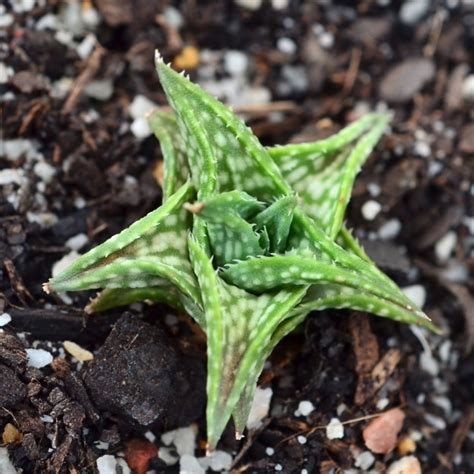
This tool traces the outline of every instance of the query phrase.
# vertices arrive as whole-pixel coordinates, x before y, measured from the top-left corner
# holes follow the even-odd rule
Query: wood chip
[[[65,350],[71,355],[81,362],[93,360],[94,356],[91,352],[83,348],[76,343],[71,341],[64,341],[63,345]]]
[[[404,412],[399,408],[394,408],[384,413],[379,417],[370,422],[368,426],[363,431],[363,438],[367,448],[374,453],[379,454],[387,454],[393,451],[397,445],[397,437],[402,428],[405,417]]]

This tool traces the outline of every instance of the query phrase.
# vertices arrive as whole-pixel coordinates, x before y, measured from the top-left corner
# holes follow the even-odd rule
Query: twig
[[[85,88],[98,71],[103,57],[105,53],[105,49],[99,44],[97,44],[84,69],[75,82],[63,106],[62,111],[63,114],[68,114],[74,109]]]

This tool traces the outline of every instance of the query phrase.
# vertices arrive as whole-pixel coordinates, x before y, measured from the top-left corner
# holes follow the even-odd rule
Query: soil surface
[[[121,0],[51,2],[7,0],[0,8],[0,83],[3,113],[0,170],[0,473],[179,472],[227,471],[257,473],[385,473],[474,473],[474,284],[472,179],[474,174],[474,8],[469,1],[374,1],[246,0],[216,2]],[[446,333],[440,336],[366,315],[339,311],[318,312],[276,349],[259,382],[264,413],[259,425],[237,443],[229,426],[213,458],[205,461],[205,339],[189,319],[164,306],[139,304],[91,317],[83,312],[92,292],[46,296],[41,287],[51,273],[161,204],[160,152],[142,117],[151,105],[167,105],[152,65],[155,47],[178,69],[186,68],[202,86],[235,107],[265,144],[308,141],[329,135],[368,110],[390,108],[395,112],[391,128],[359,176],[348,212],[348,222],[379,266],[398,282]]]

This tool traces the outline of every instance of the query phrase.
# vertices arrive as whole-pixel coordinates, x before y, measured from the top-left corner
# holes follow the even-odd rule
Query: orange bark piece
[[[405,416],[404,412],[398,408],[394,408],[384,413],[379,417],[373,420],[363,431],[363,436],[366,447],[374,453],[381,454],[386,454],[392,452],[397,445],[397,437],[402,428]]]

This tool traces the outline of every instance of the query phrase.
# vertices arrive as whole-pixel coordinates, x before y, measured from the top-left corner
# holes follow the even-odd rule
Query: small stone
[[[285,54],[292,55],[297,51],[297,47],[295,43],[292,39],[285,37],[283,37],[278,39],[277,43],[277,47],[279,51]]]
[[[438,363],[430,351],[424,351],[420,354],[419,363],[421,369],[433,376],[438,376],[440,368]]]
[[[399,455],[403,456],[414,453],[416,450],[416,444],[414,440],[410,437],[409,436],[405,436],[399,442],[397,447],[397,451]]]
[[[200,466],[204,469],[210,469],[215,472],[229,471],[231,467],[232,463],[232,456],[228,453],[224,451],[219,450],[215,450],[210,455],[198,459]]]
[[[430,4],[430,0],[405,0],[399,11],[399,17],[402,23],[410,26],[414,25],[420,21],[426,14],[429,8]]]
[[[233,76],[243,76],[248,68],[248,58],[246,54],[240,51],[236,50],[230,50],[225,53],[224,58],[224,66],[227,72]]]
[[[200,57],[199,50],[194,46],[185,46],[182,50],[173,60],[173,65],[178,71],[185,70],[190,70],[194,69],[198,66],[200,61]]]
[[[306,444],[307,442],[307,438],[305,436],[299,435],[297,438],[298,443],[302,445]]]
[[[166,445],[174,444],[176,448],[177,453],[181,456],[186,455],[186,454],[191,455],[194,453],[196,446],[196,428],[192,425],[188,427],[180,428],[164,433],[161,437],[162,442]]]
[[[464,79],[462,86],[462,97],[465,101],[469,101],[470,102],[474,101],[474,74],[471,74]]]
[[[382,209],[382,207],[380,203],[376,201],[372,200],[368,200],[370,201],[365,202],[361,209],[362,214],[365,219],[370,221],[375,219]]]
[[[52,180],[56,173],[56,169],[51,165],[48,163],[44,161],[39,161],[41,162],[36,163],[34,167],[34,170],[35,174],[47,184],[49,184]]]
[[[440,431],[444,431],[446,429],[447,425],[446,421],[442,418],[431,414],[426,412],[425,417],[426,422],[436,429]]]
[[[270,388],[261,389],[260,387],[257,387],[255,393],[247,423],[247,428],[252,429],[256,428],[260,426],[261,422],[268,414],[273,393],[272,389]]]
[[[94,358],[93,354],[89,351],[83,348],[77,344],[71,341],[64,341],[63,345],[65,350],[79,361],[83,362],[92,360]]]
[[[43,349],[33,349],[29,348],[31,349],[26,349],[28,360],[27,365],[31,367],[38,368],[42,368],[48,365],[53,361],[53,357],[51,353]]]
[[[151,130],[146,119],[142,117],[134,120],[131,125],[130,129],[134,136],[138,139],[143,139],[151,135]]]
[[[318,36],[319,43],[322,47],[326,49],[330,49],[334,44],[334,37],[332,33],[325,31]]]
[[[142,95],[137,95],[130,104],[128,110],[130,116],[134,119],[142,118],[151,111],[156,108],[157,108],[157,104],[150,100],[146,97]]]
[[[276,10],[282,10],[288,7],[289,1],[290,0],[272,0],[272,8]]]
[[[3,313],[1,314],[0,315],[0,327],[6,326],[6,325],[10,323],[12,319],[10,315],[7,313]]]
[[[7,448],[1,447],[0,448],[0,472],[3,474],[17,474],[17,470],[14,467],[9,458],[8,452]]]
[[[433,61],[426,58],[410,58],[396,65],[388,71],[381,81],[379,91],[382,99],[392,103],[404,103],[410,100],[429,82],[434,78],[435,68]]]
[[[275,471],[281,471],[283,470],[283,466],[280,464],[276,464],[274,467]]]
[[[344,427],[340,420],[337,418],[332,418],[329,423],[326,427],[326,437],[331,440],[334,439],[340,439],[344,437]]]
[[[387,470],[387,474],[422,474],[421,466],[418,460],[415,456],[406,456],[391,464]]]
[[[262,4],[262,0],[234,0],[236,4],[240,6],[249,10],[254,11],[258,10],[261,6]]]
[[[373,455],[370,451],[364,451],[357,456],[355,460],[355,466],[360,468],[364,471],[366,471],[372,466],[375,461],[375,457]]]
[[[0,186],[10,184],[15,184],[20,185],[25,181],[23,169],[5,169],[0,171]]]
[[[272,456],[275,452],[274,448],[270,447],[268,447],[265,449],[265,453],[269,456]]]
[[[422,309],[425,304],[426,300],[426,290],[423,285],[413,285],[402,288],[402,290],[407,297],[418,307]]]
[[[86,35],[86,36],[79,44],[76,49],[76,50],[78,54],[81,59],[85,59],[89,57],[96,45],[97,41],[97,39],[95,35],[91,33],[90,33]]]
[[[99,472],[99,474],[116,474],[117,461],[115,457],[111,455],[105,455],[100,457],[99,457],[96,462],[97,464],[97,468]]]
[[[158,452],[158,458],[162,460],[165,464],[169,466],[174,465],[178,462],[179,458],[172,454],[172,450],[170,448],[164,447],[160,447],[159,451]]]
[[[167,23],[177,29],[181,28],[184,24],[184,20],[182,15],[180,11],[176,8],[171,6],[167,6],[164,10],[164,16],[166,20]]]
[[[414,153],[418,156],[426,158],[430,156],[431,154],[431,149],[428,143],[427,143],[423,141],[416,141],[414,145]]]
[[[383,240],[389,240],[393,239],[398,236],[402,226],[400,221],[395,218],[387,221],[379,228],[378,233],[379,237]]]
[[[205,474],[206,470],[201,467],[197,458],[192,455],[186,454],[181,457],[180,462],[180,473],[187,474]]]
[[[114,87],[112,79],[100,79],[92,81],[85,87],[84,92],[87,96],[93,99],[101,101],[105,101],[109,100],[112,96],[114,91]]]
[[[447,261],[451,255],[456,245],[457,239],[457,234],[453,231],[448,231],[435,245],[435,253],[438,261],[442,263]]]
[[[6,28],[12,25],[14,21],[14,16],[9,13],[0,13],[0,28]]]
[[[87,235],[83,233],[78,234],[71,237],[65,242],[65,246],[66,246],[72,250],[78,251],[79,250],[87,243],[89,239],[88,239]]]
[[[387,411],[377,418],[371,421],[363,430],[363,437],[365,445],[372,453],[383,454],[387,454],[393,451],[397,444],[397,437],[402,428],[405,417],[405,413],[400,408],[395,408]]]
[[[297,410],[296,411],[300,414],[295,416],[297,416],[301,415],[302,416],[307,416],[314,411],[315,407],[311,401],[301,401],[298,406]]]

